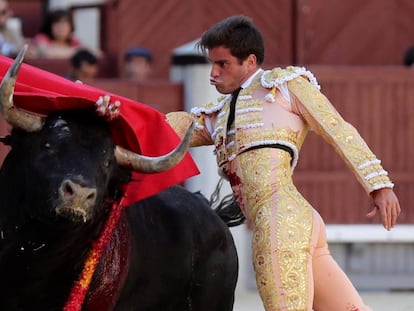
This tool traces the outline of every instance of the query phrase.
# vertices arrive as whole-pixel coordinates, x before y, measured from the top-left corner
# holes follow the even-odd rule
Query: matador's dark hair
[[[258,66],[262,64],[264,60],[264,41],[261,32],[258,30],[249,17],[242,15],[237,15],[226,18],[213,26],[203,34],[197,45],[200,51],[205,54],[208,50],[220,46],[224,46],[230,49],[231,54],[236,57],[241,62],[247,58],[250,54],[254,54],[256,57]]]

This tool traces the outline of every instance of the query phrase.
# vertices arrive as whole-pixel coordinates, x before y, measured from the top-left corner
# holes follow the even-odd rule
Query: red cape
[[[107,94],[111,96],[111,103],[118,99],[121,103],[119,116],[110,122],[111,131],[115,143],[132,151],[149,156],[158,156],[168,153],[179,144],[180,139],[165,119],[165,115],[147,105],[132,100],[109,92],[80,83],[76,83],[62,77],[23,63],[17,79],[14,95],[14,104],[18,107],[35,113],[47,115],[51,111],[86,107],[87,108],[94,107],[99,97]],[[164,172],[152,174],[133,173],[133,179],[126,187],[124,205],[128,205],[136,201],[150,196],[199,173],[197,167],[188,152],[183,160],[175,167]],[[14,60],[0,55],[0,76],[2,80]]]

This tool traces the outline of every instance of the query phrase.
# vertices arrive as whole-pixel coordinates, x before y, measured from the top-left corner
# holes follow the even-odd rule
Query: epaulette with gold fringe
[[[261,77],[261,85],[266,88],[270,89],[276,87],[280,87],[284,83],[294,79],[300,76],[306,77],[310,82],[310,83],[318,89],[320,89],[320,86],[317,81],[314,75],[310,71],[303,67],[288,66],[288,67],[284,69],[279,67],[273,68],[275,69],[265,71]]]
[[[210,102],[201,107],[195,107],[191,109],[191,113],[195,115],[195,116],[199,116],[202,114],[206,114],[208,115],[216,112],[220,110],[224,105],[226,101],[231,95],[231,94],[227,95],[224,95],[219,97],[216,102]]]

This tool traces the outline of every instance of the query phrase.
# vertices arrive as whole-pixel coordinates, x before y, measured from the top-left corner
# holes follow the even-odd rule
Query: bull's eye
[[[70,136],[71,132],[70,128],[68,125],[67,121],[60,119],[59,119],[50,125],[50,127],[58,138],[61,139],[65,138]]]
[[[56,120],[52,125],[51,123],[51,128],[60,128],[67,127],[67,123],[66,121],[59,118],[60,119]]]

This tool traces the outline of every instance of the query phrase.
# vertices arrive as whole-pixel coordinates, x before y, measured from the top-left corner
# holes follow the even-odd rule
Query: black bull
[[[82,110],[61,112],[48,116],[42,130],[31,133],[16,128],[4,141],[12,147],[0,171],[0,300],[1,310],[62,310],[71,288],[82,270],[85,259],[93,241],[97,237],[108,214],[110,203],[121,195],[118,191],[120,185],[129,179],[130,172],[116,164],[113,152],[114,146],[106,122],[92,112]],[[139,202],[125,209],[94,276],[83,310],[157,310],[161,311],[208,310],[232,310],[238,267],[236,251],[232,237],[227,226],[201,195],[190,193],[178,185],[159,194]],[[90,208],[87,213],[78,213],[71,211],[72,206],[60,209],[55,208],[64,201],[71,203],[78,194],[84,197]]]
[[[0,171],[0,310],[25,310],[59,311],[63,309],[70,293],[84,268],[90,250],[102,231],[112,205],[122,197],[121,186],[130,180],[131,172],[125,165],[141,171],[156,172],[173,166],[185,152],[185,143],[174,152],[154,160],[123,151],[114,145],[107,122],[90,109],[60,111],[43,118],[19,112],[13,105],[12,97],[16,76],[25,51],[22,51],[0,85],[0,109],[4,117],[13,127],[11,134],[0,140],[11,147]],[[213,210],[208,201],[198,193],[191,193],[180,186],[174,186],[156,195],[124,208],[94,273],[90,288],[82,305],[82,310],[95,311],[115,310],[192,311],[232,310],[238,269],[237,255],[232,237],[227,225],[237,225],[243,218],[237,205]],[[188,143],[189,134],[182,140]]]

